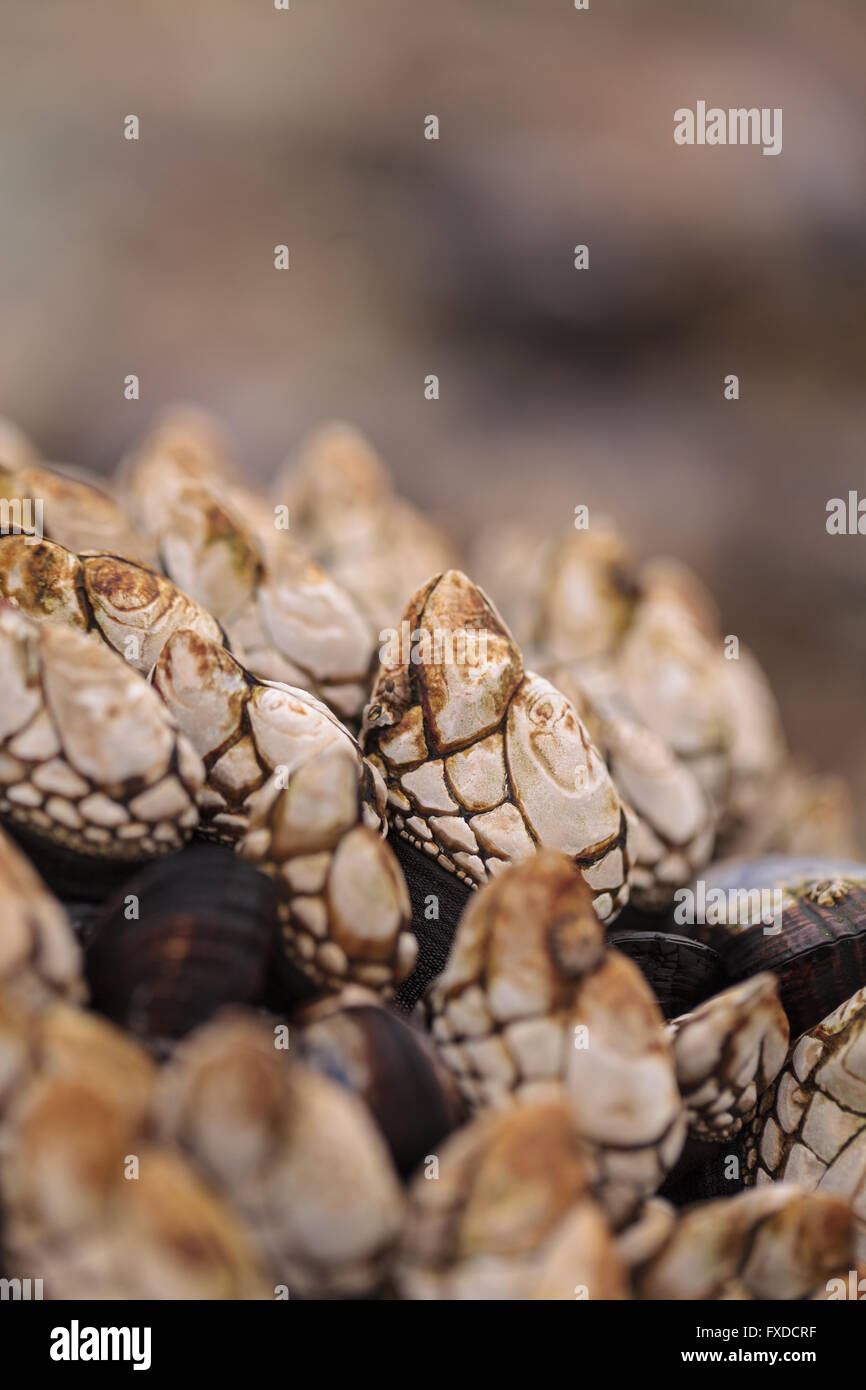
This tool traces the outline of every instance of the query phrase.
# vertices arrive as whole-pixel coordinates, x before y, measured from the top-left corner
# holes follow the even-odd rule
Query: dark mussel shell
[[[607,941],[635,961],[651,985],[666,1019],[671,1019],[689,1011],[721,988],[723,981],[722,963],[718,954],[711,946],[690,938],[663,931],[641,930],[615,926],[607,932]]]
[[[350,989],[302,1008],[291,1017],[297,1031],[300,1056],[312,1066],[355,1092],[365,1101],[386,1139],[399,1172],[407,1177],[462,1120],[463,1108],[454,1080],[438,1058],[430,1040],[416,1028],[365,991]]]
[[[712,866],[702,875],[706,893],[714,889],[749,891],[782,887],[793,901],[784,900],[780,932],[766,931],[763,921],[744,926],[724,923],[697,925],[691,928],[697,938],[713,946],[720,954],[727,982],[736,982],[767,970],[777,975],[782,1003],[790,1021],[792,1039],[809,1030],[866,983],[866,863],[791,856],[770,856],[757,859],[731,859]]]
[[[94,1007],[160,1052],[228,1004],[259,1005],[265,998],[275,957],[279,922],[277,890],[269,879],[226,848],[202,844],[148,866],[132,878],[95,914],[85,964]],[[130,920],[127,914],[130,897],[137,899],[139,917]]]

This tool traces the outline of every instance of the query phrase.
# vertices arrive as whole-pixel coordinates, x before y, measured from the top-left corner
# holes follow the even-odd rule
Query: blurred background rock
[[[0,15],[0,410],[24,425],[48,456],[107,470],[157,407],[178,397],[196,398],[227,419],[251,476],[264,480],[313,423],[334,415],[357,421],[381,449],[401,488],[465,541],[476,518],[523,517],[553,529],[570,527],[577,502],[614,514],[642,554],[671,550],[696,567],[718,594],[725,628],[751,644],[773,677],[794,748],[822,767],[846,772],[866,805],[866,537],[828,537],[826,499],[865,487],[863,379],[865,333],[864,7],[843,0],[688,3],[595,0],[581,13],[567,0],[366,0],[294,0],[283,14],[268,0],[165,0],[0,2]],[[783,154],[769,159],[756,148],[678,148],[672,139],[674,109],[696,103],[784,108]],[[140,374],[141,402],[123,401],[123,377]],[[290,245],[291,271],[273,270],[273,247]],[[738,373],[742,399],[724,401],[723,377]],[[573,270],[575,244],[590,245],[590,271]],[[441,119],[439,142],[422,138],[425,114]],[[122,139],[126,114],[140,117],[140,141]],[[426,374],[440,376],[441,400],[424,401]]]

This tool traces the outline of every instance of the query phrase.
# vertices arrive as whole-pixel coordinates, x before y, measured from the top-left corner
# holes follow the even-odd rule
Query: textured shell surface
[[[301,446],[297,461],[288,460],[274,482],[274,500],[290,507],[292,524],[304,545],[342,587],[352,594],[377,631],[397,623],[407,594],[452,563],[451,548],[436,527],[409,504],[395,496],[385,466],[365,438],[351,426],[336,421],[315,431]]]
[[[655,1190],[677,1158],[685,1138],[685,1119],[675,1079],[673,1059],[659,1007],[638,968],[618,952],[606,950],[603,929],[592,907],[591,893],[567,857],[544,851],[509,869],[471,899],[461,918],[446,969],[432,987],[428,998],[433,1036],[471,1106],[502,1104],[514,1095],[526,1100],[550,1094],[567,1094],[579,1136],[598,1148],[605,1204],[615,1220],[622,1220],[640,1197]]]
[[[236,1009],[219,1016],[183,1040],[162,1073],[154,1110],[161,1137],[180,1144],[245,1218],[267,1258],[274,1277],[287,1285],[291,1296],[363,1295],[376,1289],[403,1221],[404,1199],[387,1147],[361,1099],[275,1047],[275,1031],[259,1018]]]
[[[655,1300],[703,1300],[729,1297],[733,1285],[741,1290],[740,1296],[756,1299],[789,1300],[805,1298],[834,1274],[849,1268],[852,1257],[852,1214],[848,1204],[833,1196],[805,1193],[795,1183],[779,1183],[764,1190],[697,1204],[680,1215],[667,1241],[635,1274],[635,1289],[640,1298]]]
[[[43,883],[26,857],[4,832],[0,831],[0,985],[8,994],[33,1007],[45,1004],[56,996],[74,1003],[83,1000],[86,992],[82,971],[81,952],[64,908]]]
[[[83,569],[79,558],[58,543],[11,534],[0,537],[0,595],[30,617],[64,623],[86,631],[91,623],[85,597]]]
[[[282,554],[256,588],[254,595],[230,626],[230,634],[243,650],[248,668],[260,679],[275,680],[308,689],[331,705],[341,717],[359,717],[369,686],[374,647],[372,628],[349,593],[287,541]]]
[[[778,995],[778,986],[772,974],[761,974],[719,993],[690,1013],[673,1020],[669,1027],[677,1080],[687,1111],[690,1138],[708,1142],[731,1139],[738,1133],[780,1071],[787,1054],[790,1028]]]
[[[80,855],[112,860],[150,859],[180,849],[198,822],[196,799],[205,775],[200,761],[150,686],[118,656],[96,637],[53,623],[37,624],[7,605],[0,608],[0,817],[38,840],[54,842]]]
[[[608,520],[600,517],[587,530],[573,530],[560,539],[534,535],[522,526],[499,523],[483,528],[472,553],[482,585],[495,597],[523,650],[536,662],[588,661],[613,652],[629,623],[637,594],[633,560],[622,537]]]
[[[866,986],[797,1040],[775,1085],[762,1098],[745,1143],[746,1181],[760,1185],[772,1181],[795,1182],[805,1189],[835,1195],[850,1201],[856,1218],[856,1243],[858,1259],[866,1259]]]
[[[177,405],[165,411],[150,431],[127,454],[118,465],[117,484],[131,514],[140,518],[142,527],[149,536],[156,537],[161,532],[165,506],[172,504],[179,493],[187,486],[200,485],[222,488],[234,472],[230,446],[218,422],[208,413],[187,405]]]
[[[221,643],[224,636],[216,620],[151,567],[113,555],[91,552],[76,556],[57,543],[43,541],[34,545],[21,536],[0,537],[0,593],[33,619],[57,621],[99,634],[138,672],[147,675],[169,635],[179,628],[189,628],[201,636]]]
[[[574,1299],[576,1287],[583,1286],[592,1300],[627,1297],[626,1271],[617,1251],[608,1221],[592,1194],[595,1172],[592,1158],[575,1133],[567,1105],[555,1100],[522,1105],[504,1112],[483,1114],[445,1141],[438,1152],[438,1180],[432,1183],[420,1172],[410,1188],[410,1207],[396,1272],[400,1292],[407,1299],[472,1300]]]
[[[630,880],[630,903],[641,910],[652,912],[663,911],[670,903],[676,888],[688,882],[711,858],[715,834],[715,810],[696,776],[657,733],[622,714],[609,668],[583,669],[578,675],[572,665],[553,667],[549,678],[573,703],[605,761],[618,793],[636,820],[632,842],[633,861]]]
[[[275,682],[263,682],[254,678],[224,647],[189,630],[177,630],[164,645],[153,671],[153,685],[205,764],[208,778],[200,799],[203,832],[232,843],[247,831],[251,798],[277,769],[285,782],[300,765],[333,745],[343,746],[361,764],[361,751],[354,738],[325,705],[304,690]]]
[[[152,548],[146,538],[138,533],[114,498],[103,489],[40,464],[27,464],[0,477],[0,496],[23,503],[28,500],[41,507],[43,536],[59,543],[75,554],[88,549],[104,550],[147,563],[153,559]]]
[[[200,484],[190,483],[171,498],[163,501],[159,516],[159,530],[154,534],[162,567],[174,583],[221,622],[228,623],[238,616],[249,601],[264,573],[263,561],[257,541],[217,490]]]
[[[417,957],[417,942],[411,931],[411,904],[401,869],[383,836],[384,793],[371,768],[345,743],[331,745],[295,768],[284,785],[274,777],[252,801],[249,831],[238,847],[240,854],[275,879],[281,895],[282,945],[287,958],[318,985],[335,990],[351,980],[390,995],[413,968]]]
[[[866,864],[813,857],[769,856],[756,860],[732,859],[712,865],[692,891],[702,890],[706,902],[705,919],[691,928],[695,936],[712,944],[720,953],[728,978],[739,981],[763,970],[772,970],[779,979],[781,998],[795,1036],[813,1026],[866,982]]]
[[[412,649],[385,655],[364,719],[363,746],[381,768],[388,787],[391,821],[400,834],[473,887],[542,846],[570,854],[595,892],[596,911],[607,920],[627,901],[630,861],[627,818],[603,760],[568,699],[542,677],[524,671],[520,650],[487,597],[457,570],[435,577],[409,603],[400,630],[414,633]]]

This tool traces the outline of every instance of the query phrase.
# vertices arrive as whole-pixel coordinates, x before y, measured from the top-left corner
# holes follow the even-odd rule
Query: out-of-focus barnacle
[[[0,498],[4,511],[4,530],[24,532],[35,538],[54,540],[74,553],[89,549],[105,551],[147,563],[153,560],[153,550],[146,537],[140,534],[108,491],[90,482],[37,463],[26,462],[18,466],[9,466],[0,459]]]
[[[578,1135],[598,1152],[603,1200],[616,1221],[625,1220],[640,1198],[655,1190],[676,1160],[685,1138],[685,1117],[675,1079],[673,1059],[661,1012],[638,967],[617,951],[606,951],[603,929],[593,909],[591,893],[571,863],[562,855],[542,851],[527,862],[515,865],[472,898],[460,920],[447,967],[429,991],[433,1035],[470,1105],[501,1104],[513,1095],[527,1099],[567,1093]]]
[[[77,1003],[85,997],[81,952],[63,906],[48,890],[29,861],[4,832],[0,830],[0,986],[7,994],[31,1006],[38,1006],[58,997]]]
[[[580,868],[594,892],[596,911],[610,920],[627,900],[630,861],[626,815],[603,761],[569,700],[545,679],[524,670],[520,651],[489,599],[460,572],[451,571],[435,577],[409,601],[394,652],[385,652],[363,725],[363,747],[383,773],[389,791],[390,819],[403,840],[473,887],[542,847],[565,851]]]
[[[571,530],[561,537],[536,536],[514,523],[488,525],[477,537],[472,557],[480,581],[495,600],[529,660],[541,664],[590,661],[610,654],[617,646],[630,621],[638,593],[634,561],[623,538],[607,519],[600,519],[584,530]]]
[[[705,1142],[733,1139],[754,1112],[760,1097],[771,1086],[784,1062],[789,1042],[789,1025],[780,1001],[775,977],[763,973],[716,995],[688,1014],[675,1018],[669,1026],[677,1079],[687,1110],[690,1138]]]
[[[198,820],[196,801],[204,776],[201,762],[148,683],[102,642],[75,629],[51,623],[37,624],[7,604],[0,607],[0,816],[18,836],[41,846],[40,866],[46,874],[80,876],[86,889],[94,867],[126,864],[174,852],[186,842]]]
[[[274,777],[252,801],[249,831],[238,848],[241,854],[273,878],[281,894],[282,942],[286,957],[319,985],[333,990],[350,981],[390,994],[415,966],[418,945],[410,929],[411,909],[405,881],[397,860],[382,835],[375,774],[347,742],[329,746],[296,766],[282,787]]]
[[[745,1142],[746,1181],[760,1185],[781,1180],[849,1200],[856,1220],[855,1234],[857,1257],[866,1260],[866,987],[862,988],[798,1039],[774,1086],[762,1096]]]
[[[660,1249],[633,1273],[634,1285],[639,1298],[657,1300],[711,1300],[733,1296],[758,1299],[789,1300],[805,1298],[840,1269],[849,1269],[852,1256],[852,1212],[847,1203],[834,1196],[806,1193],[793,1183],[781,1183],[760,1191],[696,1205],[683,1212]]]
[[[229,1003],[257,1005],[265,996],[278,933],[277,893],[271,882],[228,850],[214,845],[197,845],[180,854],[147,866],[99,909],[92,921],[86,968],[94,1006],[159,1052]]]
[[[566,1103],[555,1101],[528,1103],[500,1113],[482,1114],[443,1143],[435,1157],[436,1171],[421,1170],[412,1183],[408,1218],[397,1264],[397,1282],[404,1298],[427,1300],[510,1300],[619,1299],[627,1297],[626,1274],[606,1216],[592,1194],[595,1172],[592,1155],[579,1141]]]
[[[257,1017],[231,1010],[184,1039],[162,1073],[156,1111],[161,1135],[182,1145],[250,1226],[276,1280],[286,1286],[292,1298],[371,1294],[381,1285],[403,1218],[404,1199],[386,1144],[363,1102],[343,1087],[312,1070],[275,1046],[275,1031]]]
[[[177,630],[165,644],[153,670],[153,685],[205,764],[208,779],[200,797],[203,833],[232,844],[248,830],[251,799],[277,769],[283,786],[301,765],[335,744],[346,749],[362,771],[365,801],[373,812],[364,819],[379,827],[384,809],[384,794],[378,774],[365,768],[358,743],[330,710],[306,691],[279,683],[259,681],[221,645],[189,630]]]
[[[385,467],[366,439],[350,425],[333,422],[314,432],[301,446],[296,466],[292,459],[279,471],[272,491],[275,502],[289,507],[293,531],[302,545],[357,602],[377,632],[397,623],[407,595],[452,563],[451,548],[439,530],[416,509],[394,494]]]
[[[362,987],[350,987],[303,1007],[291,1016],[303,1060],[354,1091],[365,1101],[386,1139],[399,1172],[408,1176],[458,1124],[463,1110],[453,1076],[442,1063],[433,1045],[420,1029],[381,1004],[379,998]]]

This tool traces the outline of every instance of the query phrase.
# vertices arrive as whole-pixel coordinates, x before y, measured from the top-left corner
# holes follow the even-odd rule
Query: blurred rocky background
[[[365,0],[296,0],[282,13],[268,0],[39,1],[1,0],[0,19],[0,411],[19,421],[49,456],[106,470],[162,403],[196,398],[226,418],[251,476],[264,481],[310,426],[330,415],[355,420],[379,446],[403,490],[465,543],[479,519],[526,518],[552,530],[570,527],[577,502],[616,516],[642,555],[671,550],[693,565],[717,592],[725,627],[754,647],[774,681],[793,746],[817,765],[847,773],[866,806],[866,537],[826,535],[826,500],[865,488],[863,379],[866,338],[864,123],[866,10],[844,0],[725,0],[725,4],[595,0],[581,13],[567,0]],[[672,143],[673,111],[702,99],[715,106],[783,107],[783,154],[768,159],[756,148],[679,148]],[[141,402],[123,401],[123,378],[140,374]],[[273,246],[290,245],[291,271],[273,270]],[[590,271],[574,271],[574,244],[590,245]],[[741,400],[724,400],[723,377],[740,375]],[[424,400],[426,374],[440,376],[441,400]],[[122,138],[126,114],[141,120],[138,143]],[[425,115],[441,120],[439,142],[423,139]]]

